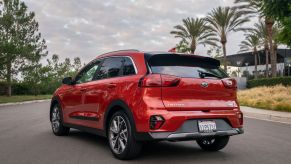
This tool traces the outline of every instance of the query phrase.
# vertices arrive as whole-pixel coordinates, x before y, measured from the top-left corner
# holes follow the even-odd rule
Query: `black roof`
[[[254,65],[254,54],[253,56],[252,52],[247,52],[245,53],[240,53],[232,55],[227,56],[227,64],[230,66],[240,66],[241,67],[246,66],[246,62],[250,66]],[[284,59],[287,58],[291,58],[291,49],[278,49],[277,52],[277,62],[280,63],[284,63]],[[258,51],[259,55],[258,56],[258,65],[262,65],[266,64],[266,58],[265,51],[263,50]],[[239,60],[241,64],[239,65],[237,63]],[[270,61],[270,54],[269,56],[269,63]],[[223,57],[219,58],[222,59],[223,59]]]

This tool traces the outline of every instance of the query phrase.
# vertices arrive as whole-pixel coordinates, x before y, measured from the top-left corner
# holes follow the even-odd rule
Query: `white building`
[[[232,76],[237,76],[241,77],[242,76],[244,71],[246,71],[251,75],[255,74],[254,73],[255,68],[254,64],[255,59],[253,54],[251,53],[253,52],[247,52],[245,53],[241,53],[227,56],[228,73]],[[277,72],[278,76],[291,76],[291,49],[278,49],[277,52]],[[264,51],[263,50],[258,52],[257,59],[257,67],[258,75],[263,76],[265,76],[266,72],[266,56]],[[271,75],[270,54],[269,57],[269,63],[268,67],[269,69],[268,74]]]

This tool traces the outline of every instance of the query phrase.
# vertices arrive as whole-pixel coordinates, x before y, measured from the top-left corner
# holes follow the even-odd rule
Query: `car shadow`
[[[143,147],[141,154],[138,158],[126,162],[149,162],[153,160],[159,160],[172,162],[175,161],[183,160],[183,161],[187,159],[191,161],[192,160],[201,160],[205,162],[209,162],[219,160],[217,161],[222,161],[227,158],[231,158],[231,155],[222,151],[214,152],[209,152],[201,150],[195,141],[172,142],[164,141],[159,142],[146,142]],[[101,149],[104,149],[104,151],[108,151],[109,155],[113,157],[110,152],[106,138],[102,137],[92,134],[76,130],[70,131],[69,137],[80,140],[83,142],[87,142],[91,145],[93,145]]]

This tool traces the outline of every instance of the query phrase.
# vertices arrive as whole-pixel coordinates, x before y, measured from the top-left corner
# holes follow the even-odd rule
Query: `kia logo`
[[[202,81],[201,86],[204,88],[208,87],[208,83],[207,82],[203,82]]]

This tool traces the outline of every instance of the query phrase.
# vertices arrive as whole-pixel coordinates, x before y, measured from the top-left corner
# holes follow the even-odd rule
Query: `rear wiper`
[[[207,72],[200,71],[198,70],[200,78],[211,77],[215,77],[221,79],[222,77],[216,75],[211,73]]]

